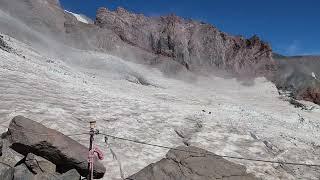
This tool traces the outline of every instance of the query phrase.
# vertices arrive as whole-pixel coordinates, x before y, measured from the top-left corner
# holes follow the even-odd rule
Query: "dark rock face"
[[[192,152],[186,152],[174,150],[170,150],[167,154],[165,158],[153,164],[151,164],[137,173],[127,178],[129,180],[211,180],[215,179],[242,180],[255,180],[256,178],[252,175],[246,173],[246,169],[244,166],[233,163],[226,160],[222,158],[216,156],[212,153],[199,148],[193,147],[189,147],[181,146],[177,148],[179,149]]]
[[[0,140],[0,156],[2,156],[2,154],[3,142],[4,141]]]
[[[8,45],[3,39],[3,36],[0,35],[0,49],[8,52],[11,52],[13,49],[9,46]]]
[[[225,69],[238,74],[264,75],[270,72],[274,67],[274,63],[272,59],[272,51],[270,46],[260,40],[257,36],[247,39],[240,37],[234,37],[220,31],[211,25],[191,20],[185,20],[174,15],[157,18],[146,17],[140,14],[136,14],[130,13],[123,8],[119,8],[115,11],[110,11],[105,8],[101,8],[98,10],[95,24],[102,28],[111,30],[117,34],[124,42],[160,56],[168,57],[178,62],[183,65],[188,69],[194,70],[203,67],[217,67],[221,69]]]
[[[14,150],[26,156],[28,153],[32,153],[38,156],[40,156],[50,161],[56,165],[58,172],[63,173],[67,171],[72,169],[76,169],[81,175],[85,177],[88,173],[87,168],[87,160],[88,148],[87,148],[70,138],[55,130],[47,128],[41,124],[21,116],[16,116],[11,122],[7,133],[7,137],[12,144],[10,147]],[[97,179],[102,178],[106,170],[104,166],[99,162],[98,162],[96,157],[94,165],[94,177]]]
[[[313,102],[319,105],[320,105],[320,83],[319,86],[315,87],[307,87],[306,89],[300,90],[302,91],[298,93],[297,96],[298,99],[301,99]]]

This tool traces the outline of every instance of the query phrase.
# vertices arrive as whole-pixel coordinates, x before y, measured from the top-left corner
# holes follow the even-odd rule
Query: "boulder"
[[[13,180],[34,180],[35,178],[34,174],[31,172],[30,171],[25,164],[24,165],[23,163],[19,165],[14,168],[14,176]]]
[[[26,166],[34,173],[36,174],[45,173],[55,173],[56,171],[56,165],[45,159],[41,157],[35,155],[31,153],[29,153],[26,157],[25,162]]]
[[[182,151],[175,150],[171,150],[167,153],[166,157],[159,161],[153,164],[149,165],[137,173],[127,178],[129,180],[212,180],[216,179],[241,180],[254,180],[256,179],[253,175],[246,173],[246,169],[244,166],[233,163],[215,155],[215,154],[199,148],[190,146],[181,146],[176,149],[181,149]]]
[[[76,141],[55,130],[47,128],[41,124],[31,120],[22,116],[16,116],[11,120],[9,127],[6,137],[11,143],[11,148],[20,153],[26,156],[28,153],[32,153],[38,156],[40,156],[50,161],[56,165],[57,172],[64,173],[72,169],[76,169],[82,176],[86,177],[88,173],[87,167],[88,167],[87,157],[88,153],[88,148],[82,145]],[[94,178],[98,179],[103,177],[106,170],[104,166],[95,157],[94,166]]]
[[[74,169],[71,170],[65,173],[58,177],[62,180],[79,180],[80,178],[80,174]]]
[[[3,180],[12,180],[13,178],[14,173],[14,169],[8,165],[4,163],[1,163],[0,161],[0,179]]]
[[[34,171],[34,169],[30,169],[30,167],[27,167],[25,163],[21,163],[21,164],[15,167],[14,170],[14,179],[12,180],[80,180],[80,174],[76,171],[78,170],[73,169],[63,174],[62,175],[55,172],[44,171],[38,172],[35,174],[32,172],[30,171]],[[34,155],[31,156],[35,158],[41,160],[39,161],[43,166],[43,161],[41,158]],[[29,153],[27,157],[30,155]],[[31,160],[34,161],[34,160],[35,159]]]
[[[9,143],[7,139],[2,139],[3,144],[2,153],[4,155],[0,156],[0,162],[7,164],[12,167],[13,167],[24,158],[24,156],[15,151],[9,147],[10,145],[10,141]]]

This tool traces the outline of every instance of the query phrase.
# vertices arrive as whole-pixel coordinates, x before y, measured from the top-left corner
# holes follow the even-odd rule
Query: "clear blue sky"
[[[255,34],[259,35],[263,40],[269,42],[272,46],[274,51],[286,55],[296,55],[315,54],[320,55],[320,0],[59,0],[64,8],[73,12],[84,14],[94,19],[98,7],[106,7],[112,10],[119,6],[123,7],[135,13],[142,13],[148,16],[153,16],[166,15],[172,13],[185,18],[189,18],[206,22],[212,24],[221,30],[234,35],[241,35],[249,37]]]

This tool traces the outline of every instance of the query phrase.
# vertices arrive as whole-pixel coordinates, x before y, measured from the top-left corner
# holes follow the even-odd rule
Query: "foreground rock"
[[[233,163],[226,160],[222,158],[216,156],[212,153],[199,148],[193,147],[189,147],[181,146],[177,148],[184,151],[171,150],[167,153],[166,157],[159,161],[146,167],[139,172],[127,178],[129,180],[211,180],[215,179],[242,180],[254,180],[256,179],[253,175],[246,173],[246,169],[244,166]],[[186,151],[192,151],[190,152],[184,152]]]
[[[50,161],[56,165],[57,172],[64,173],[70,170],[75,169],[83,176],[87,176],[87,158],[88,148],[87,148],[70,138],[55,130],[47,128],[39,123],[36,122],[21,116],[16,116],[18,117],[14,117],[9,126],[8,132],[6,134],[6,138],[12,143],[10,147],[14,150],[26,156],[30,153],[40,156]],[[98,179],[103,177],[106,170],[104,166],[99,162],[95,158],[94,169],[94,178]],[[30,155],[28,159],[32,159]]]
[[[12,180],[14,173],[14,169],[8,165],[0,162],[0,179],[3,180]]]
[[[55,173],[56,171],[56,165],[45,159],[41,157],[35,155],[31,153],[30,153],[26,156],[25,161],[25,163],[28,168],[31,171],[35,174],[39,174],[44,172],[49,173]]]

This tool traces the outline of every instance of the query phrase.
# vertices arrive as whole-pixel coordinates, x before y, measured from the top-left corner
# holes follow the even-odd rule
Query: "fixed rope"
[[[301,166],[316,167],[320,167],[320,164],[315,164],[301,163],[291,162],[279,161],[260,159],[248,158],[232,156],[224,155],[219,155],[211,153],[201,153],[194,151],[192,151],[165,146],[156,144],[148,143],[141,141],[130,139],[122,137],[119,137],[112,135],[104,133],[98,133],[107,137],[108,137],[120,140],[131,142],[139,144],[145,145],[162,148],[165,149],[180,151],[184,152],[193,153],[199,154],[212,156],[225,158],[243,160],[258,162],[271,163],[283,164]]]

